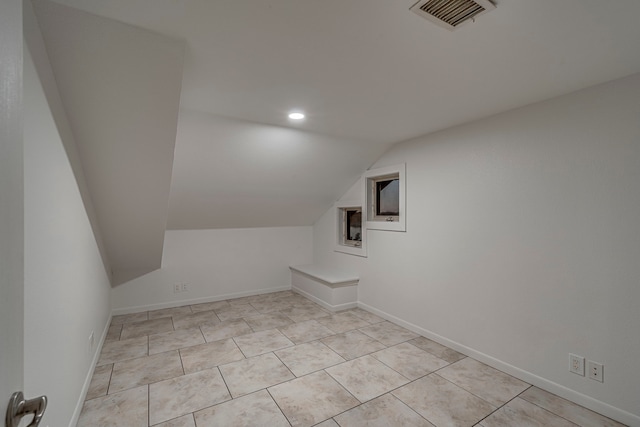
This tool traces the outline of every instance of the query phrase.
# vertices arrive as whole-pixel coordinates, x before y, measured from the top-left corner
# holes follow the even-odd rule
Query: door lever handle
[[[47,396],[42,396],[29,400],[25,400],[22,392],[15,392],[11,397],[7,410],[5,422],[7,427],[18,427],[20,421],[25,415],[32,414],[34,417],[32,421],[27,427],[37,427],[40,423],[44,414],[47,404]]]

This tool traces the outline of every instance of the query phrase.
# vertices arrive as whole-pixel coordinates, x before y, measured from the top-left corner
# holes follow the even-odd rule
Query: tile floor
[[[622,426],[616,422],[535,387],[360,309],[332,314],[300,295],[286,291],[275,293],[114,317],[94,374],[78,426],[104,427],[147,426],[178,427],[247,426],[465,426],[488,427],[517,426]]]

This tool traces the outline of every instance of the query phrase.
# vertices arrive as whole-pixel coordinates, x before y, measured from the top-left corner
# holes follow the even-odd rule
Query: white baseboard
[[[103,332],[97,346],[88,370],[80,395],[68,427],[75,427],[79,419],[91,382],[96,365],[99,358],[111,324],[112,316],[110,316],[103,330]]]
[[[117,315],[128,314],[161,309],[177,307],[187,305],[220,301],[230,299],[264,294],[288,290],[291,290],[291,286],[284,286],[286,287],[281,287],[257,290],[258,291],[247,291],[229,294],[225,294],[212,297],[205,297],[192,299],[188,299],[163,303],[144,305],[112,309],[112,315]]]
[[[629,426],[640,427],[640,417],[631,413],[573,390],[542,377],[536,375],[466,346],[439,335],[361,302],[357,302],[358,307],[377,315],[389,321],[455,350],[528,383],[580,405]]]
[[[359,305],[357,302],[334,305],[329,304],[321,299],[316,297],[309,293],[302,290],[302,289],[292,286],[291,290],[302,295],[332,312],[335,312],[348,309],[355,308]]]

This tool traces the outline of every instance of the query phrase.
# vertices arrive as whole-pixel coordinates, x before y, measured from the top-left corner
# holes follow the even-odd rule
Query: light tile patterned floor
[[[457,426],[496,427],[519,426],[623,426],[609,419],[528,384],[466,356],[360,309],[332,314],[309,300],[289,291],[114,317],[94,374],[78,427],[123,427],[318,426],[322,427],[389,426]]]

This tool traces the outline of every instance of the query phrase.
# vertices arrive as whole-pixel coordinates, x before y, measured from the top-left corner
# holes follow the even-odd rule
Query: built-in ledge
[[[314,265],[302,265],[300,266],[290,266],[292,290],[303,295],[331,311],[337,311],[357,307],[357,285],[359,281],[359,277],[355,274],[339,270],[333,267]]]

